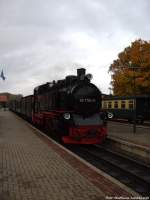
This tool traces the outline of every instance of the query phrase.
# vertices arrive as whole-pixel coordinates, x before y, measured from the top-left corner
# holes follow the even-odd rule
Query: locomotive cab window
[[[35,99],[34,108],[35,110],[33,111],[38,112],[39,110],[39,104],[37,100],[38,99]]]

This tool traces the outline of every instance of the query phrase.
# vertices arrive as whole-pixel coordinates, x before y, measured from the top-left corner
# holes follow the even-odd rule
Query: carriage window
[[[109,101],[108,104],[108,108],[112,108],[112,102]]]
[[[118,102],[116,100],[114,103],[114,108],[116,108],[117,110],[118,106]]]
[[[134,104],[133,100],[130,100],[129,103],[129,109],[133,109],[134,108]]]
[[[121,101],[121,108],[124,109],[125,109],[125,101]]]

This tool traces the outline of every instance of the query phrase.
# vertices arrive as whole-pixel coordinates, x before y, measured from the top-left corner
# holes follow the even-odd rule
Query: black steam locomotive
[[[101,93],[97,87],[94,84],[90,83],[91,78],[91,74],[85,74],[85,69],[82,68],[77,70],[77,76],[67,76],[65,79],[46,83],[35,88],[33,96],[24,97],[18,102],[12,102],[10,107],[14,111],[20,114],[29,120],[36,125],[41,127],[45,129],[47,133],[56,139],[65,143],[84,144],[91,144],[102,143],[106,136],[107,132],[104,113],[101,110]]]

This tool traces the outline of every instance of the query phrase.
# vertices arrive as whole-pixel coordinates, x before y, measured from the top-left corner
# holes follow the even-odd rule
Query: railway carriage
[[[9,103],[9,109],[14,112],[18,114],[21,112],[21,100],[19,99],[14,99],[16,100],[11,100]]]
[[[21,114],[26,120],[31,121],[32,121],[32,114],[33,100],[33,95],[28,95],[30,96],[23,97],[21,100]]]
[[[139,123],[143,123],[145,119],[146,120],[150,120],[150,96],[146,95],[148,96],[135,96],[137,97],[131,96],[126,96],[122,97],[114,96],[105,96],[103,99],[102,103],[102,107],[107,113],[109,119],[125,119],[129,121],[133,121],[136,114],[136,121]]]

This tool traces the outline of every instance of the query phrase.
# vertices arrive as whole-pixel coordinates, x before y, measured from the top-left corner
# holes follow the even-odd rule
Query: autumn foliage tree
[[[109,71],[112,75],[112,79],[111,83],[114,95],[122,96],[127,95],[134,95],[132,94],[140,95],[145,95],[150,94],[150,42],[139,39],[130,44],[132,45],[130,46],[125,48],[123,52],[119,53],[118,58],[119,59],[114,60],[109,69]]]

